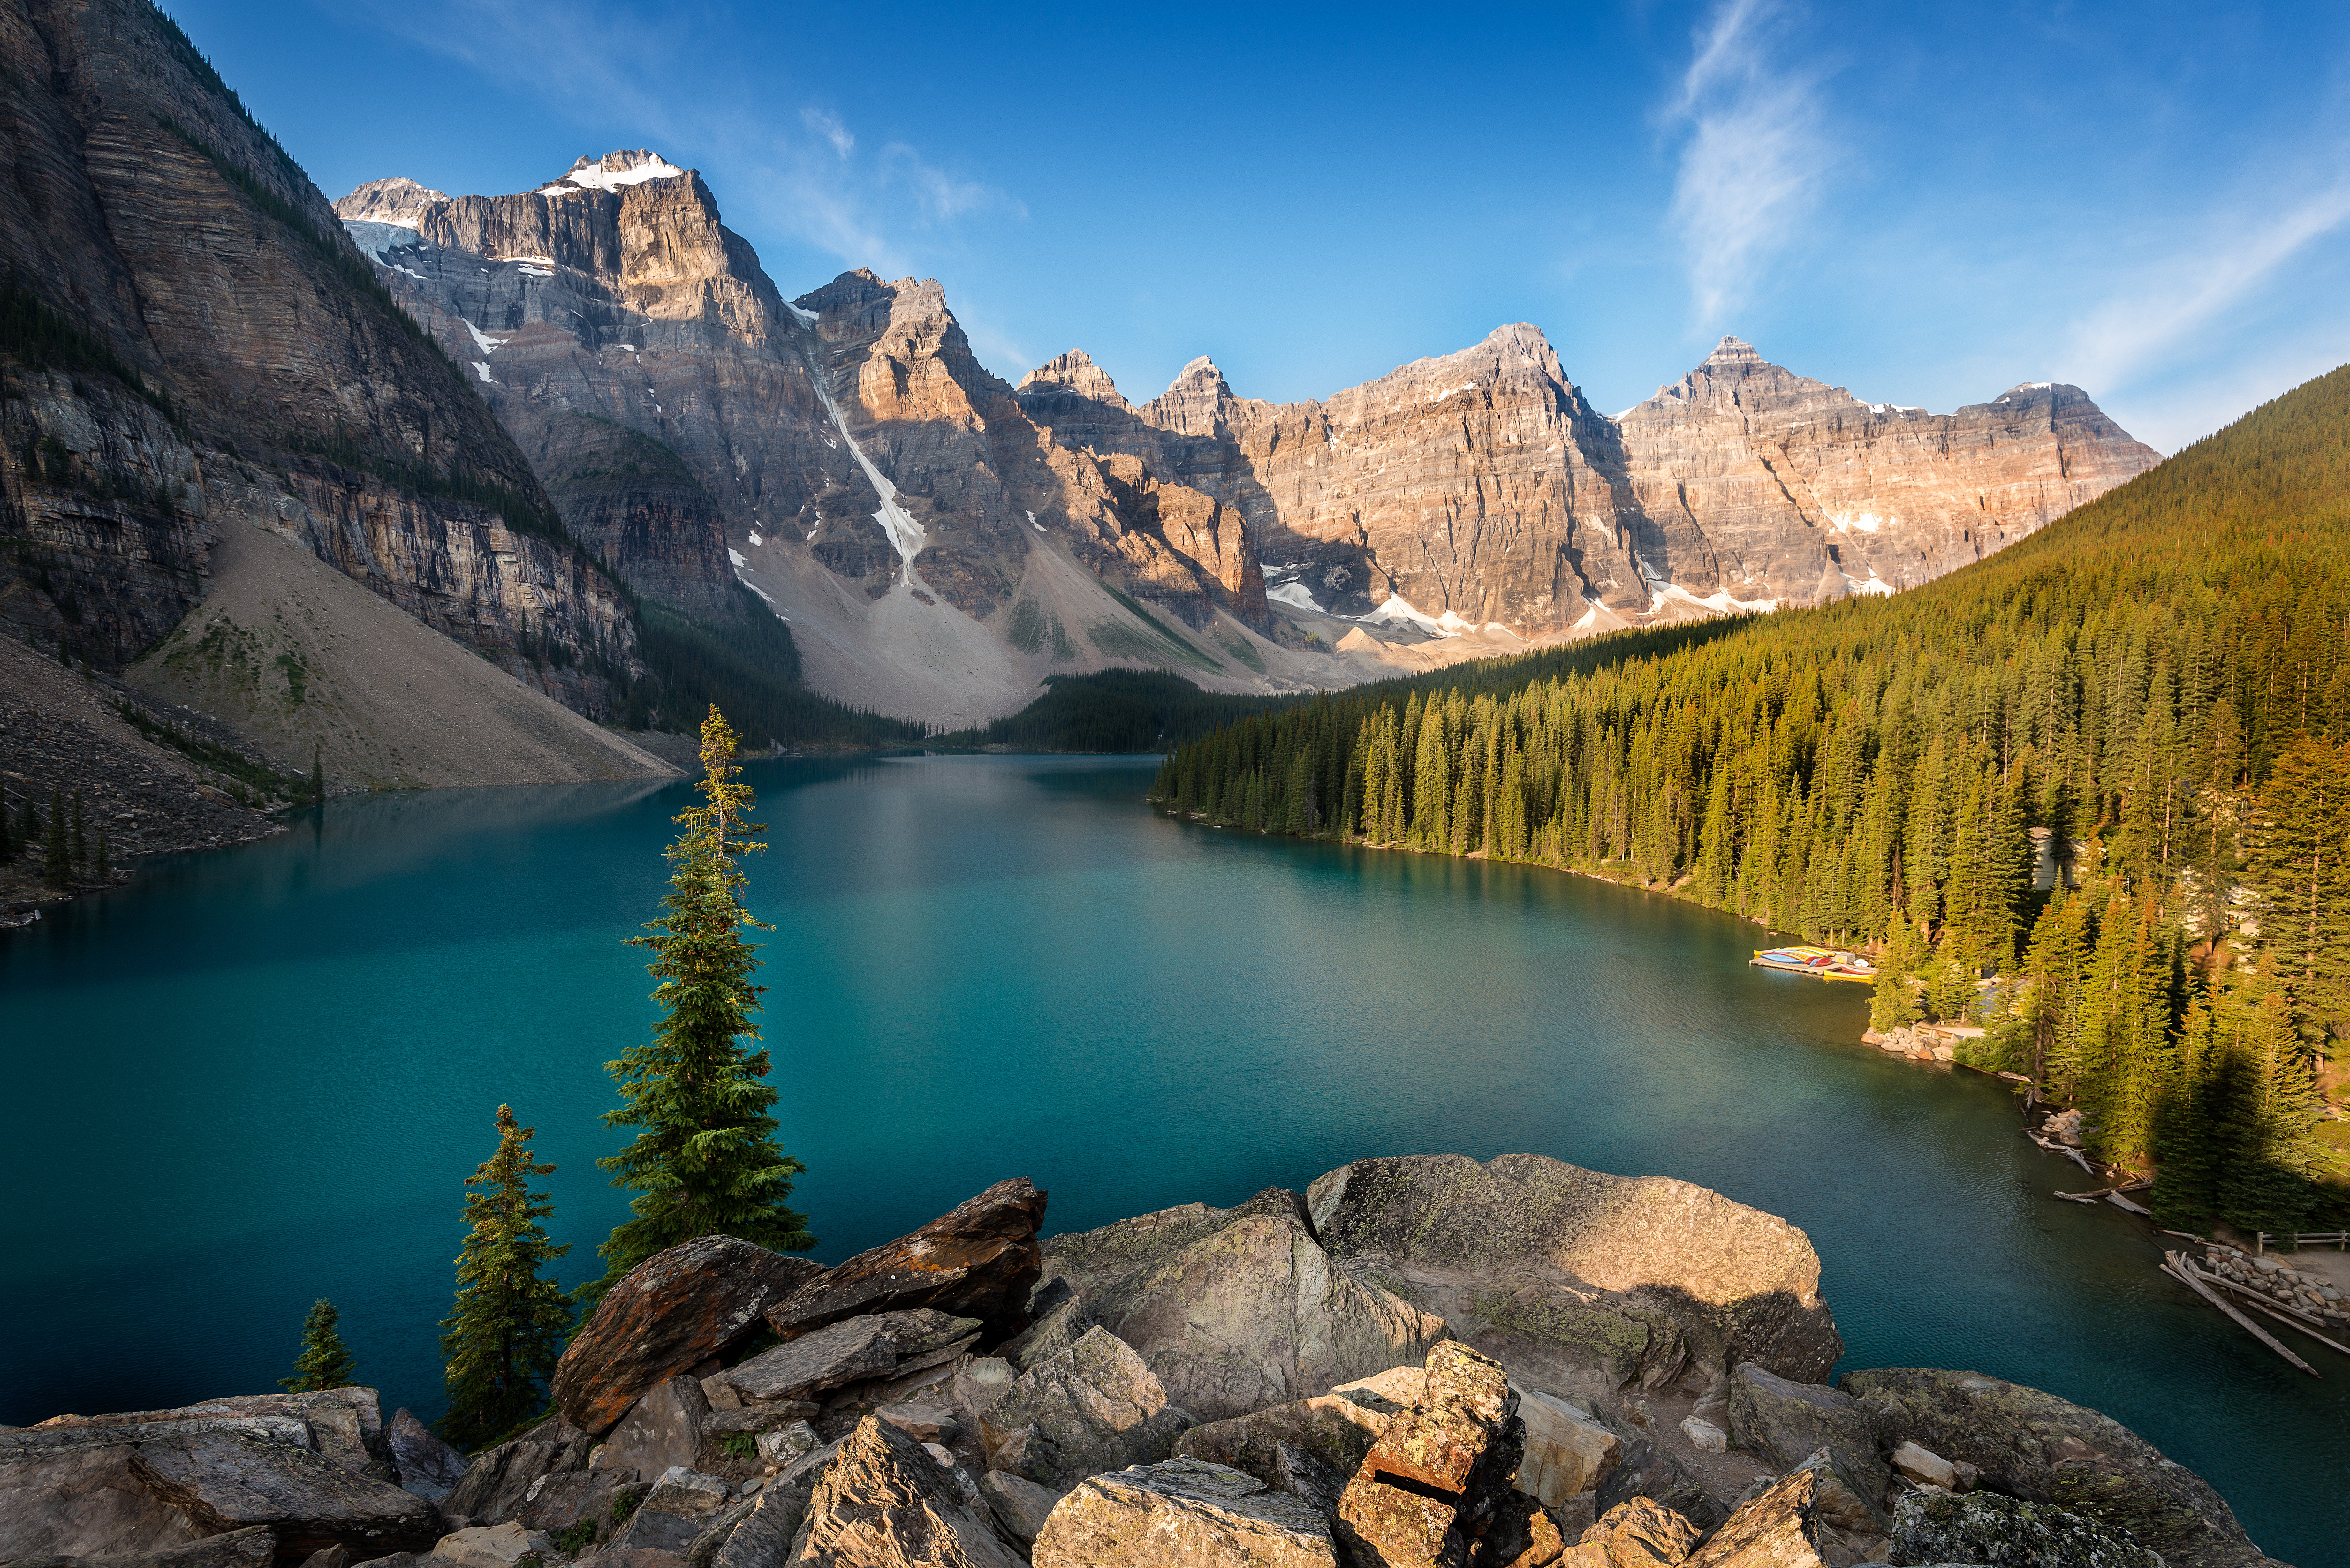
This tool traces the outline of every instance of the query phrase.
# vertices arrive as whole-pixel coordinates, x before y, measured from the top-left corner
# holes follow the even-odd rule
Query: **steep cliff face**
[[[416,616],[591,712],[607,704],[606,671],[629,669],[634,631],[619,592],[562,538],[530,466],[449,362],[379,288],[321,196],[169,21],[144,0],[0,0],[0,119],[15,188],[0,210],[0,263],[10,274],[11,321],[47,324],[11,337],[0,412],[10,578],[0,608],[18,635],[118,668],[195,607],[208,587],[208,552],[223,527],[258,525],[287,535]],[[524,642],[566,652],[552,669],[522,659]]]
[[[1210,360],[1193,360],[1159,398],[1136,408],[1082,352],[1063,355],[1023,379],[1022,402],[1063,440],[1137,456],[1243,514],[1265,561],[1277,604],[1442,635],[1495,624],[1527,639],[1907,587],[1997,549],[2159,461],[2071,387],[2026,387],[1948,417],[1867,403],[1764,362],[1752,348],[1731,338],[1683,380],[1614,420],[1591,410],[1537,328],[1504,326],[1470,350],[1417,362],[1326,400],[1279,405],[1236,397]]]

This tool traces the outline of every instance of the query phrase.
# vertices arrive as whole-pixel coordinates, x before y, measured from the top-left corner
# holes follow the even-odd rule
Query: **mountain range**
[[[647,149],[588,157],[526,192],[451,196],[400,177],[369,182],[330,205],[172,24],[145,0],[0,0],[0,91],[20,200],[0,209],[14,363],[0,411],[9,566],[0,614],[12,636],[219,721],[276,760],[377,784],[569,775],[657,765],[595,740],[567,763],[460,761],[444,742],[454,675],[388,691],[369,673],[354,593],[372,597],[479,659],[459,685],[504,672],[538,732],[562,732],[558,708],[607,726],[675,725],[692,659],[766,660],[774,681],[935,728],[966,726],[1023,707],[1048,677],[1123,666],[1169,669],[1213,691],[1327,689],[1622,628],[1901,589],[2001,548],[2158,462],[2074,387],[2029,383],[1947,416],[1866,400],[1774,366],[1734,337],[1650,399],[1611,418],[1591,408],[1539,329],[1521,323],[1321,400],[1280,404],[1239,397],[1206,358],[1139,405],[1076,348],[1009,382],[981,365],[937,282],[853,271],[786,299],[697,172]]]

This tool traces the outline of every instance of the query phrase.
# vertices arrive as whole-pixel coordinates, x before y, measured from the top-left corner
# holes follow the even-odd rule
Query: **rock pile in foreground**
[[[0,1563],[105,1563],[112,1568],[1816,1568],[1941,1563],[2260,1568],[2268,1563],[2211,1488],[2095,1411],[1972,1372],[1888,1368],[1822,1382],[1842,1351],[1807,1237],[1783,1221],[1679,1181],[1612,1178],[1532,1156],[1476,1163],[1454,1156],[1364,1161],[1222,1211],[1192,1204],[1040,1242],[1045,1196],[1025,1180],[1003,1181],[919,1231],[827,1271],[729,1238],[703,1238],[650,1260],[612,1290],[564,1355],[549,1419],[467,1461],[365,1389],[246,1398],[0,1429]]]

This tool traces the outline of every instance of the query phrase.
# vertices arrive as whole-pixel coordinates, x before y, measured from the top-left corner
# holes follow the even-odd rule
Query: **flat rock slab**
[[[985,1321],[992,1334],[1009,1334],[1024,1323],[1029,1293],[1037,1282],[1040,1256],[1035,1238],[1045,1211],[1047,1195],[1024,1178],[1000,1181],[915,1232],[863,1252],[807,1280],[765,1312],[768,1324],[786,1340],[844,1319],[915,1307]]]
[[[1549,1336],[1565,1356],[1656,1386],[1679,1376],[1690,1359],[1719,1370],[1750,1360],[1793,1378],[1825,1377],[1844,1349],[1818,1286],[1819,1260],[1801,1229],[1705,1189],[1665,1178],[1617,1178],[1534,1155],[1511,1154],[1480,1164],[1455,1154],[1362,1161],[1326,1173],[1309,1187],[1305,1200],[1315,1232],[1334,1258],[1377,1263],[1429,1290],[1422,1295],[1464,1334],[1484,1320],[1536,1342]],[[1592,1289],[1607,1296],[1596,1308],[1588,1300]]]
[[[1326,1520],[1316,1510],[1298,1499],[1267,1490],[1263,1482],[1239,1470],[1197,1459],[1180,1458],[1084,1480],[1055,1507],[1034,1543],[1033,1568],[1336,1568],[1337,1559]]]
[[[467,1528],[442,1537],[433,1546],[427,1559],[433,1568],[512,1568],[525,1555],[536,1555],[541,1563],[553,1559],[555,1550],[551,1539],[543,1532],[529,1530],[519,1522],[509,1522],[495,1526]]]
[[[10,1559],[10,1568],[272,1568],[276,1559],[276,1537],[267,1528],[253,1527],[159,1550],[107,1556],[31,1556]]]
[[[7,1451],[6,1440],[24,1435],[0,1433],[0,1561],[52,1555],[82,1558],[154,1552],[190,1542],[200,1533],[180,1511],[153,1496],[131,1469],[134,1445],[101,1445]]]
[[[915,1438],[871,1417],[866,1417],[843,1442],[816,1487],[788,1561],[797,1568],[1022,1568],[1023,1559],[997,1528],[973,1484],[959,1472],[938,1465]]]
[[[352,1473],[318,1454],[224,1433],[140,1445],[131,1462],[132,1470],[156,1497],[181,1510],[200,1531],[220,1532],[265,1524],[276,1532],[279,1561],[294,1563],[324,1548],[341,1545],[360,1560],[428,1547],[442,1533],[440,1517],[432,1504],[391,1484]]]
[[[731,1350],[757,1332],[764,1311],[822,1271],[812,1262],[775,1253],[735,1237],[702,1237],[650,1257],[613,1286],[564,1352],[550,1388],[556,1401],[570,1422],[595,1437],[608,1431],[652,1385]]]
[[[915,1363],[945,1353],[968,1341],[980,1325],[978,1321],[923,1308],[857,1317],[825,1325],[760,1354],[721,1374],[746,1402],[805,1400],[855,1383],[889,1377]]]
[[[1913,1442],[1947,1460],[1973,1465],[1983,1487],[2022,1501],[2049,1504],[2100,1521],[2160,1555],[2168,1568],[2262,1568],[2270,1562],[2251,1542],[2217,1490],[2116,1420],[2044,1392],[1974,1373],[1919,1368],[1898,1368],[1848,1373],[1837,1386],[1866,1406],[1881,1448]]]
[[[1056,1490],[1064,1490],[1087,1476],[1164,1459],[1192,1419],[1168,1400],[1162,1386],[1131,1348],[1105,1330],[1095,1327],[1067,1349],[1037,1364],[1020,1377],[983,1418],[981,1435],[990,1469],[1008,1470]]]

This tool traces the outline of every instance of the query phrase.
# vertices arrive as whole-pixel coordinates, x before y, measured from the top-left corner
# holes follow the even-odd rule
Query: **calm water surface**
[[[997,1179],[1024,1173],[1051,1192],[1050,1230],[1074,1230],[1193,1199],[1222,1206],[1367,1155],[1528,1150],[1615,1172],[1682,1177],[1791,1219],[1812,1235],[1851,1366],[1972,1366],[2107,1410],[2218,1484],[2265,1550],[2306,1567],[2350,1561],[2350,1362],[2302,1345],[2326,1379],[2297,1374],[2164,1278],[2140,1225],[2044,1196],[2079,1173],[2030,1148],[1997,1083],[1888,1061],[1859,1044],[1866,993],[1747,969],[1756,929],[1692,908],[1559,874],[1217,833],[1159,819],[1140,806],[1149,760],[917,758],[753,766],[773,849],[753,866],[750,904],[767,921],[765,1016],[785,1146],[810,1167],[796,1191],[828,1262],[908,1231]],[[450,792],[339,802],[263,846],[178,860],[0,945],[0,1048],[8,1075],[0,1424],[266,1389],[289,1369],[308,1303],[331,1296],[366,1379],[429,1419],[442,1406],[434,1324],[448,1309],[463,1179],[492,1150],[500,1101],[536,1127],[575,1281],[624,1206],[592,1162],[617,1147],[604,1065],[651,1022],[640,956],[619,945],[661,893],[679,787]]]

